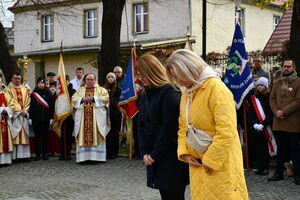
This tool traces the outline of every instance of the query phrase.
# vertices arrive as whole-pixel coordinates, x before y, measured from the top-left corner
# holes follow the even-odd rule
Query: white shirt
[[[82,81],[82,77],[81,79],[77,79],[77,77],[76,77],[69,82],[72,83],[73,87],[73,89],[77,90],[76,91],[80,88]]]

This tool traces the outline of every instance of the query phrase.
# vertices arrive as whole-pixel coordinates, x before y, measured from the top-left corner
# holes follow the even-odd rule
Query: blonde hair
[[[185,49],[179,49],[174,52],[171,55],[168,59],[166,64],[166,68],[167,76],[171,83],[178,86],[180,85],[178,81],[179,80],[191,81],[193,84],[198,83],[198,79],[201,74],[203,71],[208,65],[202,58],[192,51]],[[173,76],[170,71],[171,68],[174,71],[176,76]]]
[[[155,56],[151,55],[147,54],[149,55],[143,55],[138,61],[136,65],[136,70],[142,75],[146,77],[149,81],[151,85],[158,88],[163,86],[170,82],[168,80],[168,79],[166,75],[166,70],[164,66],[161,63]]]

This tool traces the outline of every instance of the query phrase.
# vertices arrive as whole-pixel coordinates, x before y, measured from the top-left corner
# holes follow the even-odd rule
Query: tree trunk
[[[121,28],[122,12],[125,4],[125,0],[103,0],[103,5],[102,28],[102,33],[101,50],[98,59],[98,75],[99,81],[98,79],[99,84],[104,85],[107,73],[112,71],[114,67],[120,64],[120,36]]]
[[[19,71],[19,69],[16,62],[15,61],[11,56],[8,50],[8,46],[6,40],[6,36],[4,32],[4,28],[1,22],[0,23],[0,69],[2,70],[3,74],[4,75],[7,82],[10,82],[12,75],[14,72]]]
[[[296,68],[299,77],[300,73],[300,1],[298,1],[294,0],[293,11],[291,26],[290,43],[291,44],[290,48],[290,57],[294,59],[297,69]]]

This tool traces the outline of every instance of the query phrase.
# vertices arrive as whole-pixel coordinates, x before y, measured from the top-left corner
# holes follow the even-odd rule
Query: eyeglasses
[[[116,71],[114,72],[115,74],[118,73],[118,74],[123,72],[119,71]]]
[[[290,65],[284,65],[283,68],[292,68],[294,66]]]
[[[260,60],[254,60],[254,62],[263,62]]]

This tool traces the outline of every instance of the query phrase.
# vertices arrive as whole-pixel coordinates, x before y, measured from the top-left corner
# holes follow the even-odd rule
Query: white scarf
[[[197,89],[204,84],[205,81],[209,78],[219,78],[219,77],[216,73],[210,66],[206,66],[200,75],[197,81],[199,82],[195,84],[190,88],[188,88],[186,89],[188,96],[191,96],[193,91]]]

